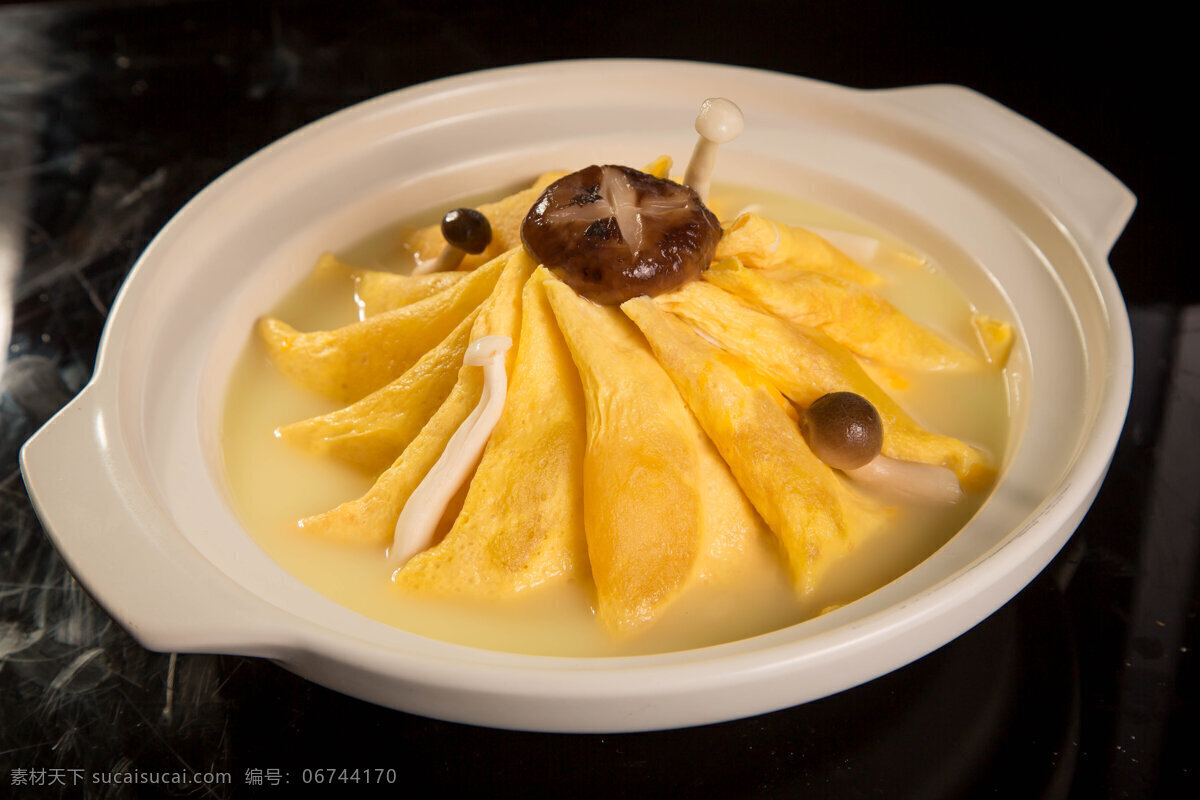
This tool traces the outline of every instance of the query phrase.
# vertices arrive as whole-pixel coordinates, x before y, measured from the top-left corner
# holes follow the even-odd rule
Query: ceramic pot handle
[[[1085,154],[994,100],[965,87],[939,85],[902,88],[885,92],[896,105],[916,112],[926,118],[932,118],[958,132],[958,140],[984,152],[1006,167],[1010,177],[1019,176],[1032,195],[1042,197],[1069,229],[1080,244],[1095,253],[1106,256],[1123,230],[1136,204],[1136,198],[1117,178]]]
[[[104,608],[143,645],[155,651],[211,652],[279,656],[284,651],[281,636],[291,627],[286,614],[256,601],[202,557],[183,537],[151,537],[146,532],[174,528],[172,521],[140,485],[116,486],[107,463],[113,456],[107,441],[115,431],[106,421],[95,398],[107,388],[93,383],[46,423],[21,449],[21,468],[33,506],[72,573]],[[256,609],[253,617],[244,611],[248,607]]]

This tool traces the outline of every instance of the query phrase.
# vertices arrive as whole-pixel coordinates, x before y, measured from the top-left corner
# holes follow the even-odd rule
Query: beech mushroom
[[[466,254],[478,254],[484,251],[491,242],[492,236],[491,226],[485,215],[475,209],[467,208],[457,208],[445,213],[441,223],[441,232],[447,243],[436,259],[418,264],[411,274],[417,275],[452,270],[458,266]]]
[[[846,470],[862,467],[880,454],[883,438],[882,422],[876,409],[866,398],[852,392],[837,392],[824,395],[813,402],[805,412],[801,422],[801,430],[811,449],[824,462],[834,468]]]
[[[505,355],[513,341],[507,336],[482,336],[469,345],[464,356],[464,365],[483,367],[484,383],[479,403],[451,437],[440,457],[409,497],[397,519],[393,543],[388,555],[392,564],[399,568],[414,555],[430,546],[438,524],[450,502],[480,458],[484,447],[502,412],[507,390]]]
[[[829,466],[841,470],[851,479],[901,498],[921,502],[952,504],[962,499],[962,491],[956,476],[951,470],[935,465],[894,459],[881,454],[883,438],[882,422],[876,409],[866,398],[851,392],[833,392],[820,397],[807,408],[801,420],[801,431],[814,454]]]
[[[739,107],[727,98],[711,98],[704,101],[696,120],[695,127],[700,136],[688,165],[683,182],[694,190],[702,201],[707,199],[718,146],[732,141],[741,134],[744,126],[744,117]]]
[[[954,504],[962,499],[963,493],[957,478],[953,471],[941,466],[895,459],[880,455],[866,465],[845,471],[846,475],[856,481],[904,499],[939,504]]]

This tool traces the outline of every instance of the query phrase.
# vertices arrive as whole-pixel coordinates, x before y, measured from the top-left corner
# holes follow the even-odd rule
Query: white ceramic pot
[[[1131,386],[1132,346],[1125,308],[1106,258],[1134,207],[1134,197],[1103,168],[1055,137],[978,93],[949,85],[863,92],[773,73],[705,64],[652,61],[580,61],[511,68],[451,78],[385,95],[307,126],[235,167],[190,202],[153,241],[128,277],[108,321],[94,378],[84,391],[27,442],[21,464],[34,505],[70,568],[99,602],[146,647],[159,650],[266,656],[319,683],[377,703],[433,717],[493,726],[558,731],[627,731],[708,723],[782,708],[831,694],[884,674],[952,640],[1005,603],[1046,565],[1073,532],[1098,491],[1122,428]],[[286,573],[257,547],[231,511],[222,483],[218,425],[229,374],[255,319],[303,276],[318,252],[347,245],[405,215],[562,165],[634,161],[666,151],[684,163],[695,139],[690,124],[702,99],[733,97],[748,118],[746,132],[719,155],[721,178],[842,208],[907,237],[918,248],[979,266],[951,276],[982,311],[1016,321],[1021,335],[1013,363],[1016,386],[1012,438],[998,485],[976,516],[939,551],[896,581],[830,614],[755,638],[691,651],[625,658],[553,658],[484,651],[427,639],[376,622],[333,603]]]

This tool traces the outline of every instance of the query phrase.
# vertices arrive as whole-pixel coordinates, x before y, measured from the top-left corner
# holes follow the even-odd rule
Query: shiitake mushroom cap
[[[562,178],[548,186],[521,223],[521,241],[537,261],[554,271],[580,294],[600,304],[618,304],[635,296],[661,294],[697,277],[711,262],[722,231],[718,220],[691,188],[625,166],[590,166]]]
[[[801,431],[813,452],[825,463],[837,469],[847,470],[859,468],[873,460],[881,452],[883,437],[882,422],[877,410],[869,400],[853,392],[834,392],[821,396],[805,410],[801,420]]]

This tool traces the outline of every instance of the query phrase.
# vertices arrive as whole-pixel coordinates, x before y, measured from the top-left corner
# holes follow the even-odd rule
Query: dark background
[[[610,797],[1165,798],[1198,796],[1189,732],[1197,711],[1198,434],[1200,415],[1200,316],[1191,225],[1194,148],[1189,112],[1195,90],[1185,23],[1148,5],[1103,13],[1003,4],[913,7],[857,2],[813,4],[741,0],[727,3],[545,4],[520,12],[468,2],[414,4],[306,2],[50,3],[0,6],[0,230],[16,231],[20,257],[11,293],[12,329],[0,397],[0,796],[162,796],[162,788],[85,785],[71,771],[226,771],[233,783],[177,786],[168,793],[202,797],[279,796],[295,791],[305,768],[396,768],[406,794],[418,778],[445,794],[473,791],[489,797]],[[367,705],[305,682],[268,662],[232,657],[155,654],[142,649],[81,592],[43,535],[16,468],[19,445],[89,379],[103,321],[124,276],[151,238],[188,199],[226,169],[286,132],[363,99],[432,78],[494,66],[566,58],[628,56],[703,60],[766,68],[866,89],[945,82],[970,86],[1025,115],[1093,157],[1132,189],[1140,203],[1110,259],[1131,311],[1137,364],[1130,414],[1108,481],[1077,534],[1039,579],[975,630],[907,668],[826,700],[764,716],[688,730],[607,736],[512,733],[432,721]]]

